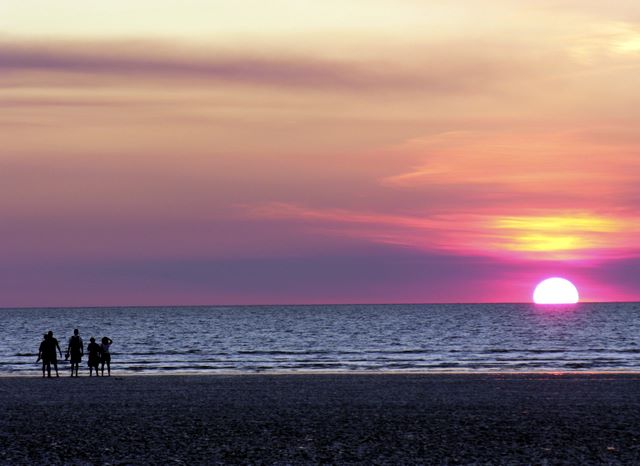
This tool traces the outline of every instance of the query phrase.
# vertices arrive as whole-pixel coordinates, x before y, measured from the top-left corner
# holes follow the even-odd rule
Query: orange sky
[[[21,0],[0,5],[0,305],[192,304],[286,302],[528,301],[537,281],[560,273],[578,285],[583,300],[638,300],[640,293],[640,249],[635,242],[640,229],[639,93],[636,76],[640,61],[640,5],[630,1],[476,1],[392,2],[388,0],[306,2],[289,0],[223,2],[194,0],[111,2]]]

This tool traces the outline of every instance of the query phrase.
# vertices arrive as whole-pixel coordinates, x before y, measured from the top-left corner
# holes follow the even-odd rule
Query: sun
[[[553,277],[544,280],[536,286],[533,296],[534,303],[539,304],[573,304],[579,302],[579,296],[577,288],[569,281],[563,278],[557,277]]]

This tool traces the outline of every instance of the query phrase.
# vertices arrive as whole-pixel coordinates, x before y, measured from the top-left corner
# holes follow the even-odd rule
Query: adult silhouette
[[[78,329],[74,329],[74,335],[69,338],[68,342],[68,346],[66,354],[70,357],[71,369],[71,376],[74,376],[74,369],[75,371],[75,376],[78,377],[78,372],[79,364],[84,353],[83,342]]]
[[[108,371],[108,376],[110,376],[110,364],[111,358],[110,351],[110,347],[113,342],[110,338],[104,336],[101,341],[100,349],[101,351],[101,375],[104,376],[104,367],[106,363]]]
[[[39,345],[38,356],[36,363],[40,361],[42,361],[42,376],[44,379],[46,368],[47,362],[44,352],[45,354],[46,346],[46,342],[48,335],[46,332],[44,335],[43,333],[43,339]]]
[[[91,377],[94,369],[97,377],[98,375],[98,369],[101,359],[101,349],[100,345],[95,342],[95,338],[91,337],[90,342],[87,347],[88,357],[88,364],[90,371],[90,375]]]
[[[42,346],[43,350],[42,355],[43,364],[46,365],[47,373],[48,377],[51,378],[51,364],[53,364],[56,373],[56,377],[59,377],[58,369],[57,364],[57,356],[56,349],[59,354],[62,358],[62,353],[57,339],[53,337],[53,332],[49,331],[47,334]]]

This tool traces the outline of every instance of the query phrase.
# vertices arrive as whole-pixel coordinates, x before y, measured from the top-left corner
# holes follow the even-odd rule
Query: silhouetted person
[[[56,373],[56,377],[59,377],[58,369],[57,364],[57,356],[56,349],[59,354],[62,358],[62,354],[59,345],[58,340],[53,337],[53,332],[49,331],[43,343],[44,343],[43,349],[42,358],[46,365],[48,377],[51,377],[51,364],[53,364]]]
[[[42,361],[42,376],[44,379],[45,375],[45,371],[47,363],[47,361],[44,354],[45,353],[45,349],[46,341],[48,336],[46,333],[43,335],[43,339],[39,346],[37,362]]]
[[[110,363],[111,359],[110,352],[110,347],[113,342],[111,339],[106,336],[102,338],[100,347],[101,355],[101,375],[104,376],[104,367],[106,363],[108,371],[108,376],[110,376]]]
[[[88,357],[88,364],[90,371],[90,375],[91,377],[94,368],[96,376],[98,376],[98,368],[101,361],[101,349],[100,345],[95,342],[95,338],[91,337],[90,342],[87,347]]]
[[[74,376],[74,370],[75,368],[75,376],[78,377],[78,372],[79,364],[84,353],[83,344],[82,338],[80,337],[78,328],[74,330],[74,335],[69,338],[67,351],[66,355],[70,357],[71,369],[71,376]]]

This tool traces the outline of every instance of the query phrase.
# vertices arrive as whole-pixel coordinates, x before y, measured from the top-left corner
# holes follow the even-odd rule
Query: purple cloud
[[[131,42],[76,43],[72,42],[30,43],[0,42],[0,71],[43,71],[60,73],[125,75],[149,78],[180,78],[228,81],[249,84],[346,89],[406,89],[448,93],[485,88],[496,80],[514,73],[523,74],[522,65],[489,58],[467,56],[466,52],[457,58],[450,54],[444,55],[441,49],[423,50],[425,59],[405,68],[382,62],[338,60],[288,54],[284,52],[261,53],[241,51],[229,52],[175,47],[165,43]]]

